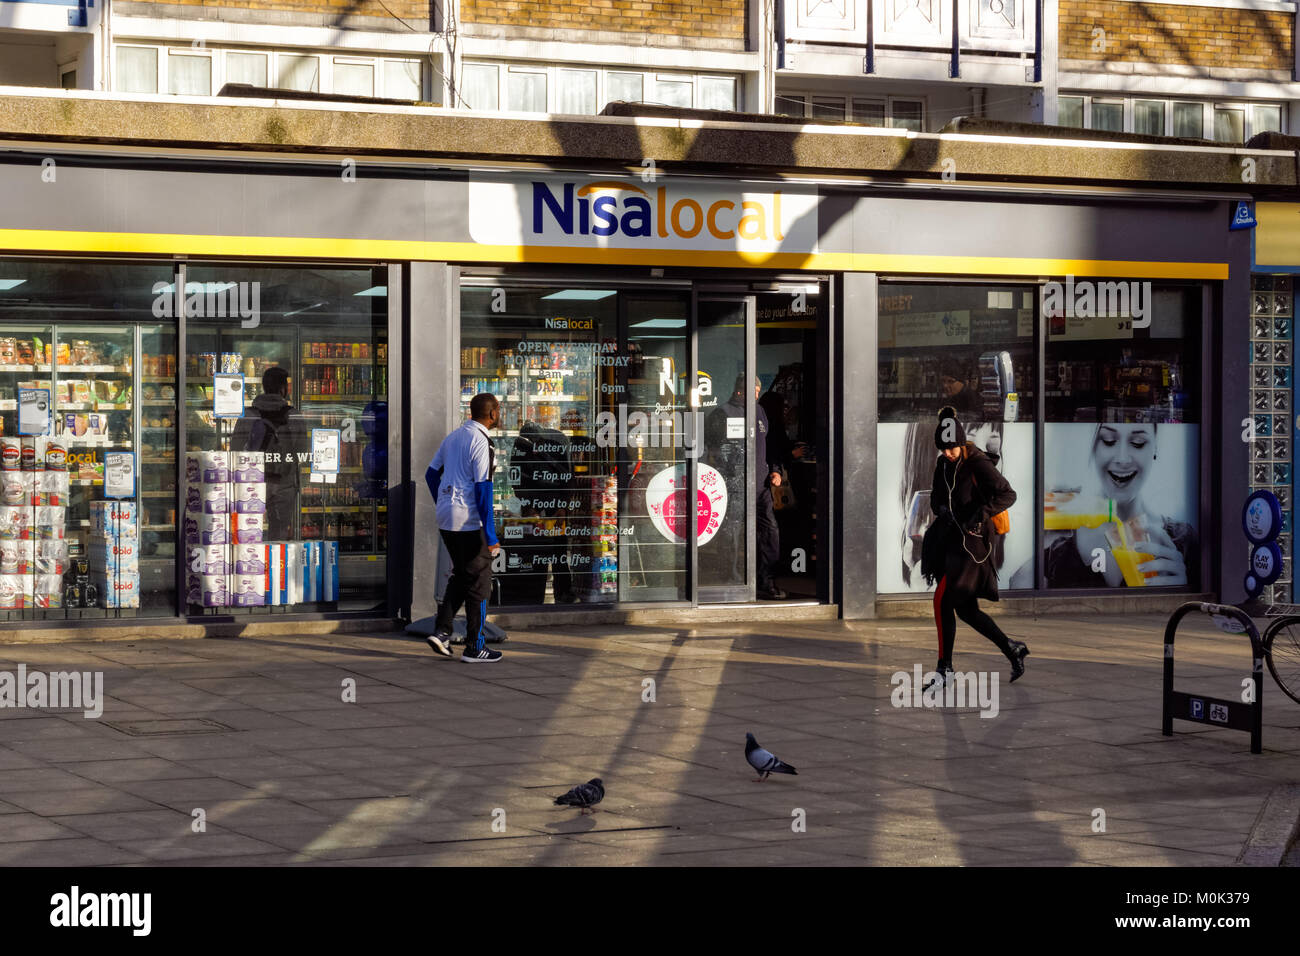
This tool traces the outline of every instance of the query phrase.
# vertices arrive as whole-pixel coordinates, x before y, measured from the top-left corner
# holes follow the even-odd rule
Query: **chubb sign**
[[[659,250],[667,249],[759,253],[786,252],[814,254],[817,250],[817,194],[813,188],[783,186],[765,191],[741,189],[734,183],[661,180],[647,184],[632,176],[626,180],[547,177],[514,182],[472,181],[469,185],[469,222],[472,239],[477,243],[516,246],[559,246]]]

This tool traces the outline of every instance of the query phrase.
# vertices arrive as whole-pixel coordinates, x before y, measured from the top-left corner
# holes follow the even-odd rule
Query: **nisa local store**
[[[745,115],[680,113],[525,119],[402,105],[256,100],[113,102],[114,122],[87,108],[69,126],[50,100],[95,100],[97,94],[25,91],[0,99],[0,187],[9,198],[0,214],[0,419],[21,452],[0,515],[0,622],[34,628],[127,621],[219,627],[315,620],[324,629],[418,620],[431,615],[442,578],[435,515],[422,475],[437,446],[482,391],[499,396],[494,511],[503,549],[496,562],[491,614],[500,622],[848,618],[928,612],[918,547],[928,522],[937,410],[950,403],[1019,493],[998,574],[1006,607],[1148,608],[1204,594],[1239,600],[1244,566],[1220,541],[1234,541],[1250,463],[1240,424],[1250,413],[1246,380],[1252,234],[1229,229],[1247,154],[1260,182],[1294,186],[1294,151],[1062,139],[1036,128],[960,127],[939,135],[841,125],[753,123]],[[133,581],[134,601],[106,603],[103,587]],[[1145,574],[1143,544],[1160,544],[1163,571]],[[163,145],[131,134],[162,121],[172,138]],[[256,308],[207,308],[232,289]],[[65,444],[67,471],[50,470],[49,441]],[[94,517],[105,501],[125,517],[107,530]],[[338,125],[337,112],[361,110],[365,122]],[[47,392],[45,418],[24,398]]]

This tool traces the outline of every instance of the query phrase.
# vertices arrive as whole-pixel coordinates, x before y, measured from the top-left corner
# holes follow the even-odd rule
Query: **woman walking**
[[[950,680],[957,616],[997,646],[1010,661],[1012,683],[1024,673],[1024,659],[1030,651],[1024,643],[1010,640],[992,619],[978,607],[978,598],[998,601],[997,571],[1003,542],[991,519],[1012,507],[1017,495],[996,467],[998,455],[980,451],[966,436],[952,405],[940,411],[934,442],[941,453],[936,463],[930,502],[936,517],[923,541],[922,572],[928,582],[937,581],[934,605],[939,645],[938,675],[940,685]]]

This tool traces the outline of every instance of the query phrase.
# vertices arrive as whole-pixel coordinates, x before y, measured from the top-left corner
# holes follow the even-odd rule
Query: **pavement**
[[[686,629],[546,626],[512,633],[500,664],[470,666],[433,655],[422,640],[396,633],[0,645],[0,671],[102,670],[106,700],[98,720],[73,710],[0,709],[0,865],[989,865],[1202,866],[1234,863],[1271,794],[1300,780],[1300,708],[1269,684],[1265,689],[1264,754],[1251,756],[1245,733],[1180,721],[1169,739],[1160,734],[1163,616],[1001,618],[1005,630],[1032,647],[1025,678],[1009,686],[1005,662],[986,641],[959,624],[956,668],[999,674],[997,716],[981,717],[979,707],[893,707],[891,676],[935,661],[933,626],[921,621],[714,625]],[[1244,638],[1206,627],[1196,615],[1178,633],[1178,688],[1236,699],[1250,664]],[[799,771],[757,783],[743,756],[746,731]],[[553,806],[555,795],[599,775],[608,795],[593,815]]]

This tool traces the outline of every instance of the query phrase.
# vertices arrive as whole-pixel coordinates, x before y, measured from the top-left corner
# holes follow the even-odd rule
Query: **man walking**
[[[496,662],[503,654],[485,647],[483,631],[492,579],[491,559],[501,550],[494,526],[492,477],[495,467],[495,456],[489,430],[500,426],[500,403],[494,394],[480,393],[470,401],[470,418],[444,439],[426,472],[426,480],[434,497],[440,534],[453,562],[452,575],[436,617],[434,634],[426,639],[433,651],[451,658],[452,622],[462,603],[466,606],[467,627],[465,647],[461,659],[466,662]]]

